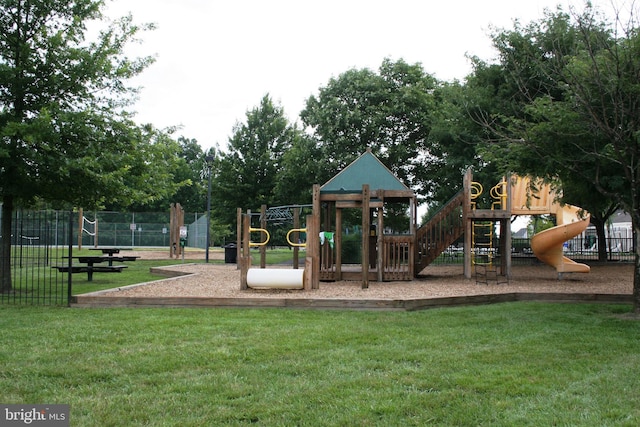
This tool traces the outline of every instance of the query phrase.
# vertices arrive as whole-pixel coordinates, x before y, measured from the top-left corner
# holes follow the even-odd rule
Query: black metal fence
[[[10,269],[2,268],[7,264],[6,259],[0,260],[0,303],[15,304],[50,305],[68,305],[71,294],[71,279],[69,275],[58,271],[54,266],[69,259],[70,253],[69,244],[73,231],[73,224],[77,223],[72,212],[50,211],[32,211],[20,210],[13,213],[11,236],[0,236],[0,240],[10,239],[11,247],[10,253],[6,255],[10,261]]]
[[[598,244],[596,236],[590,235],[585,236],[578,236],[564,243],[564,255],[575,261],[585,263],[600,261],[598,251]],[[632,237],[625,238],[617,237],[612,237],[606,239],[606,261],[617,262],[633,262],[635,256]],[[529,238],[512,238],[512,265],[529,265],[539,262],[533,253]],[[440,265],[463,263],[463,241],[459,240],[439,256],[433,264]],[[493,243],[492,248],[500,248],[499,238],[496,238]],[[501,255],[497,249],[493,251],[494,256],[500,257]]]
[[[44,210],[18,210],[13,213],[10,236],[0,236],[0,241],[9,238],[11,250],[6,256],[10,261],[10,268],[3,269],[6,260],[0,260],[0,303],[9,304],[58,305],[68,305],[72,294],[72,274],[68,272],[59,272],[58,266],[70,265],[73,247],[84,246],[88,248],[95,246],[131,248],[136,247],[169,247],[169,213],[148,213],[86,212],[81,217],[79,212]],[[185,214],[184,218],[188,231],[188,239],[187,246],[204,248],[206,240],[206,214]]]

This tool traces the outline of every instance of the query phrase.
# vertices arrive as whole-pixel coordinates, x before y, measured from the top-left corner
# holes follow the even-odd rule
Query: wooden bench
[[[123,269],[128,267],[125,265],[118,265],[102,266],[76,265],[70,266],[52,266],[60,272],[82,273],[87,272],[88,281],[92,281],[93,275],[94,272],[111,273],[117,273],[122,272]]]

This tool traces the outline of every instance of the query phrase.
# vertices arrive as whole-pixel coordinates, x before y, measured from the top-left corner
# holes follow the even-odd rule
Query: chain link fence
[[[103,211],[96,212],[84,212],[83,228],[81,245],[86,246],[117,247],[168,247],[170,243],[170,215],[169,210],[165,213],[126,213]],[[197,248],[205,249],[206,243],[206,230],[207,226],[206,213],[184,213],[184,224],[187,228],[187,246]]]

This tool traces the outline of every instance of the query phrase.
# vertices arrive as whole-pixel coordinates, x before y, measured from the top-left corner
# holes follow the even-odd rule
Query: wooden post
[[[98,246],[98,236],[99,238],[98,231],[98,226],[97,211],[94,211],[94,248],[97,248]]]
[[[410,217],[411,215],[410,223],[410,234],[412,235],[416,235],[417,229],[417,224],[418,220],[417,213],[417,205],[416,198],[415,196],[410,199]]]
[[[241,278],[240,289],[244,290],[248,289],[247,280],[247,274],[251,264],[251,257],[249,244],[250,240],[250,234],[249,230],[251,225],[251,216],[249,212],[247,215],[243,215],[242,222],[242,255],[238,262],[241,264]]]
[[[181,203],[176,203],[176,209],[177,221],[176,228],[177,254],[178,256],[183,255],[184,249],[180,243],[180,229],[184,224],[184,211],[180,204]]]
[[[300,208],[296,207],[293,210],[293,229],[300,229],[300,221],[299,214]],[[299,247],[294,245],[293,250],[293,268],[298,270],[299,256]],[[298,243],[300,239],[299,238],[300,232],[296,231],[292,233],[293,242]]]
[[[415,278],[419,272],[416,271],[417,253],[418,248],[417,239],[418,222],[417,205],[417,201],[415,196],[410,199],[411,224],[410,222],[411,229],[410,233],[413,237],[411,245],[409,249],[409,261],[410,277]]]
[[[243,219],[242,214],[242,209],[237,207],[237,221],[236,248],[236,269],[241,269],[242,249],[243,240],[242,231],[242,223]]]
[[[368,184],[363,184],[362,189],[362,281],[362,288],[367,289],[369,285],[369,252],[370,230],[370,190]]]
[[[385,249],[384,244],[384,208],[383,210],[384,202],[384,190],[380,189],[382,190],[378,190],[378,196],[382,203],[382,205],[377,210],[377,254],[376,252],[377,257],[376,261],[378,281],[381,282],[383,281],[384,265],[384,261],[386,258],[384,253]]]
[[[410,245],[408,249],[408,257],[409,277],[414,278],[417,276],[416,265],[416,253],[417,241],[416,237],[417,235],[417,231],[414,227],[414,231],[412,233],[413,238],[411,240]]]
[[[305,264],[304,287],[305,290],[315,289],[319,289],[319,272],[320,268],[319,259],[319,224],[320,222],[319,215],[314,214],[307,216],[306,223],[307,232]]]
[[[472,175],[471,168],[468,168],[464,176],[463,185],[464,199],[463,206],[464,238],[464,248],[463,257],[464,265],[463,269],[465,278],[469,279],[471,278],[472,262],[471,245],[472,247],[472,219],[470,218],[471,202],[471,191]]]
[[[335,280],[339,281],[342,280],[342,242],[343,238],[342,233],[342,209],[338,208],[336,210],[336,223],[334,239],[335,257]]]
[[[332,271],[335,265],[335,244],[333,248],[332,248],[328,241],[325,245],[321,246],[322,254],[323,265],[324,269],[328,271]],[[320,223],[320,231],[326,232],[330,232],[335,231],[332,225],[332,208],[334,208],[336,212],[340,209],[336,207],[336,202],[326,203],[326,207],[324,215],[324,223]],[[335,234],[334,236],[334,243],[335,241]]]
[[[512,244],[511,227],[511,223],[510,219],[506,221],[505,245],[506,249],[504,254],[505,264],[505,269],[504,273],[507,278],[511,278],[512,254]],[[505,209],[510,213],[512,212],[512,193],[511,176],[508,176],[505,178],[506,182],[506,192],[507,196],[506,201],[506,205]]]
[[[307,258],[305,262],[305,268],[310,267],[311,273],[309,280],[310,280],[311,289],[319,289],[320,266],[319,245],[320,217],[320,187],[318,184],[314,184],[312,198],[312,215],[307,217],[307,244],[306,248],[307,252]]]
[[[84,220],[83,213],[83,208],[79,208],[79,215],[78,242],[78,250],[82,250],[82,245],[83,225]]]
[[[175,224],[176,220],[175,211],[175,206],[172,202],[170,205],[170,222],[169,231],[170,237],[169,246],[170,258],[172,259],[174,255],[176,252],[174,247],[175,239]]]
[[[500,249],[501,257],[500,274],[508,277],[510,272],[510,259],[511,253],[510,222],[508,219],[500,219]]]
[[[183,250],[180,244],[180,229],[184,224],[184,211],[179,203],[173,204],[173,202],[170,206],[170,259],[175,255],[177,259]]]
[[[259,249],[260,251],[260,268],[262,269],[266,268],[266,253],[267,245],[261,245]],[[260,226],[262,229],[266,229],[267,225],[266,214],[266,205],[262,204],[261,207],[260,222]]]

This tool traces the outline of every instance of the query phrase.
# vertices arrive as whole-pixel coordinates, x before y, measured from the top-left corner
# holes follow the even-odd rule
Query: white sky
[[[245,113],[258,105],[261,98],[267,93],[283,107],[291,122],[297,121],[306,100],[334,77],[352,68],[377,70],[385,57],[423,65],[424,70],[442,80],[462,79],[471,71],[465,53],[490,60],[494,55],[488,35],[489,26],[510,28],[514,18],[524,23],[540,18],[545,8],[555,9],[556,4],[582,6],[582,0],[448,0],[442,1],[410,0],[112,0],[107,11],[110,17],[120,17],[130,12],[138,23],[156,22],[158,29],[144,34],[142,43],[130,51],[138,55],[157,55],[157,61],[135,80],[134,84],[144,87],[134,108],[139,123],[153,123],[156,127],[183,126],[176,136],[195,138],[204,150],[217,144],[224,149],[236,123],[245,121]],[[595,0],[595,4],[609,5],[609,0]]]

